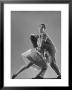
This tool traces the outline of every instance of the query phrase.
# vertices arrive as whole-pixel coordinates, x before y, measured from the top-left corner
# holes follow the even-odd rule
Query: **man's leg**
[[[57,64],[56,66],[55,58],[54,57],[50,58],[53,60],[51,61],[50,65],[55,72],[57,73],[59,79],[60,77],[61,79],[61,72],[60,74]]]
[[[12,79],[16,78],[18,75],[19,74],[26,69],[27,69],[34,64],[30,62],[27,66],[22,66],[12,77]]]

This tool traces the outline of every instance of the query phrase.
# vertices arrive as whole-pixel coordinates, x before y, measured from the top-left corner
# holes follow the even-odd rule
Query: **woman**
[[[13,79],[18,76],[21,72],[29,68],[30,66],[35,65],[36,65],[41,68],[41,70],[37,76],[35,77],[37,78],[41,78],[42,79],[44,75],[46,70],[47,70],[47,65],[43,59],[43,58],[40,52],[39,53],[39,48],[37,43],[39,36],[37,35],[32,34],[30,37],[31,43],[32,41],[33,47],[35,49],[31,49],[23,53],[22,52],[22,57],[25,57],[30,61],[28,65],[27,66],[23,66],[19,69],[21,70],[19,70],[12,76],[12,80]]]

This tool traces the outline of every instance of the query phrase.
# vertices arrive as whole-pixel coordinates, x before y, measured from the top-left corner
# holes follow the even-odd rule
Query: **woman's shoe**
[[[36,76],[38,77],[32,78],[33,79],[44,79],[40,76]]]

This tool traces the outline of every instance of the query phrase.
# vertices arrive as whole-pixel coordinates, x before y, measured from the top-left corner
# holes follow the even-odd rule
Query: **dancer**
[[[46,60],[49,61],[50,65],[55,72],[57,73],[58,77],[56,78],[61,78],[61,75],[57,66],[56,63],[55,57],[56,51],[55,47],[53,43],[46,33],[46,28],[45,24],[41,24],[40,27],[39,31],[40,29],[40,41],[41,45],[40,49],[40,53],[42,53],[42,55],[46,57]],[[49,57],[50,57],[50,58],[49,59]],[[49,60],[47,60],[47,59],[48,59]],[[40,73],[40,75],[41,75],[41,74]]]
[[[31,49],[23,53],[22,56],[25,57],[30,61],[28,65],[26,66],[22,66],[12,77],[12,79],[16,78],[21,72],[27,69],[33,65],[36,65],[41,68],[41,71],[39,72],[38,77],[35,77],[41,79],[44,77],[39,76],[40,74],[41,73],[46,71],[47,67],[47,65],[43,59],[43,57],[42,57],[40,52],[38,52],[38,51],[40,47],[38,47],[37,43],[39,36],[37,35],[32,35],[31,34],[30,39],[33,45],[34,49]]]

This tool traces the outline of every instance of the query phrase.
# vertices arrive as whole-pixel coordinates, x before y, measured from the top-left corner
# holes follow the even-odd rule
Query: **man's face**
[[[40,33],[43,33],[45,29],[43,28],[45,27],[41,26],[40,27],[39,31],[40,29]]]

